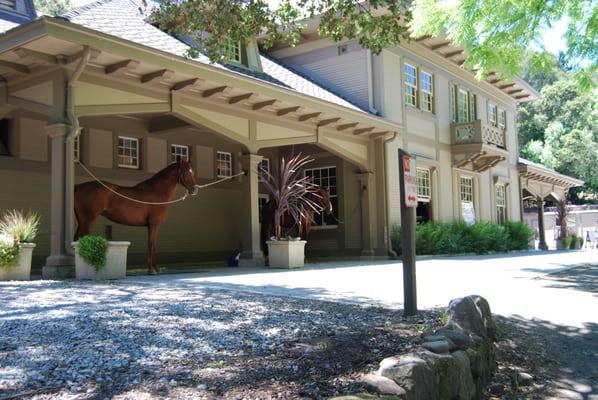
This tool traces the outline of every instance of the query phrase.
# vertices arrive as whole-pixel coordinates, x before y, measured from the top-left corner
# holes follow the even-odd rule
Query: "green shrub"
[[[7,240],[0,237],[0,268],[9,269],[14,267],[17,265],[19,258],[19,248],[17,243],[12,240]]]
[[[583,249],[584,241],[583,237],[579,236],[581,237],[578,237],[579,248],[581,249],[582,247]]]
[[[563,248],[566,249],[570,248],[573,238],[571,235],[564,236],[566,237],[562,239],[563,244]]]
[[[88,264],[94,267],[96,271],[102,268],[106,265],[106,254],[108,247],[108,242],[104,237],[98,236],[86,236],[79,239],[77,247],[77,254],[83,258]]]
[[[578,241],[577,237],[575,234],[571,234],[573,235],[570,235],[570,239],[569,246],[566,246],[570,249],[575,249],[577,245]]]
[[[11,210],[5,212],[0,220],[0,235],[5,235],[13,238],[20,243],[29,243],[34,241],[37,235],[40,219],[37,213],[31,212],[25,214],[20,211],[15,210]]]
[[[503,252],[513,250],[525,250],[529,248],[529,244],[534,232],[523,222],[506,222],[504,226],[488,222],[478,222],[474,224],[468,224],[462,221],[451,222],[447,223],[430,221],[416,226],[416,254],[422,255],[462,254],[467,253],[485,254],[489,252]],[[400,255],[402,249],[400,225],[396,224],[392,227],[391,233],[393,248]]]
[[[534,233],[532,229],[528,225],[523,222],[505,221],[504,227],[506,231],[507,237],[507,250],[528,250],[530,247],[530,243],[533,237]]]

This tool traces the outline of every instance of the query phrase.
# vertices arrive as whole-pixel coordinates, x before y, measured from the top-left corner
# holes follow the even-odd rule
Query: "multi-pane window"
[[[76,135],[73,142],[73,151],[74,161],[76,162],[80,162],[80,135]]]
[[[418,82],[417,75],[417,71],[416,67],[406,63],[404,65],[405,98],[405,104],[416,107],[417,105],[417,86]]]
[[[226,54],[229,61],[241,62],[241,46],[240,42],[236,42],[230,39],[229,39],[226,44]]]
[[[495,187],[495,197],[496,209],[497,223],[504,224],[506,217],[506,188],[504,184],[497,184]]]
[[[461,176],[460,179],[460,198],[461,202],[472,203],[473,203],[473,180],[471,177],[467,177]]]
[[[179,160],[183,160],[188,161],[189,159],[189,147],[184,145],[171,144],[171,163],[175,163],[179,161]]]
[[[266,182],[269,180],[270,168],[270,160],[267,158],[263,158],[260,163],[258,168],[259,176],[261,181]]]
[[[119,167],[128,168],[132,168],[136,169],[139,168],[139,139],[130,137],[118,136],[118,142],[117,153],[118,165]]]
[[[217,177],[228,177],[232,176],[232,154],[229,152],[217,151],[216,162]]]
[[[433,112],[433,97],[433,78],[432,74],[424,71],[420,71],[420,98],[421,96],[420,104],[420,108],[424,111]]]
[[[453,122],[462,123],[470,122],[477,119],[477,96],[469,91],[459,87],[456,85],[450,85],[450,97],[451,118]]]
[[[488,123],[492,126],[498,126],[498,109],[496,105],[491,103],[488,103]]]
[[[322,168],[305,169],[305,176],[310,177],[313,183],[329,191],[330,195],[330,200],[333,210],[332,214],[328,214],[324,211],[320,214],[314,216],[314,224],[320,226],[333,225],[337,225],[338,203],[337,180],[336,167],[326,167]]]
[[[418,201],[429,202],[431,198],[431,189],[430,170],[423,168],[417,168],[416,178],[417,180],[417,191]]]
[[[506,130],[506,111],[501,109],[499,109],[498,112],[498,127],[504,130],[505,128]]]

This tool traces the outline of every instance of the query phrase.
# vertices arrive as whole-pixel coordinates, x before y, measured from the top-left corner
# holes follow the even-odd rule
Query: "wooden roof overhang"
[[[199,109],[230,115],[230,119],[241,118],[305,132],[305,136],[294,139],[299,143],[310,142],[320,143],[323,135],[360,145],[376,138],[390,136],[404,129],[401,125],[359,110],[345,107],[280,86],[225,69],[218,65],[211,65],[148,47],[86,28],[60,19],[45,17],[13,29],[0,36],[0,74],[7,84],[7,99],[11,99],[11,93],[27,87],[53,72],[74,69],[86,45],[92,50],[91,60],[80,79],[81,83],[128,93],[129,101],[116,100],[111,104],[97,104],[76,102],[76,113],[80,116],[116,114],[141,114],[170,113],[185,120],[185,110]],[[19,98],[16,104],[28,106],[51,119],[56,112],[48,100],[28,101]],[[282,134],[280,138],[271,136],[259,146],[264,147],[293,143]],[[231,139],[238,140],[252,150],[253,144],[251,134],[238,136],[231,128]]]
[[[520,103],[534,100],[538,98],[538,92],[523,80],[517,77],[506,79],[501,79],[497,73],[493,72],[485,78],[485,81],[517,102]],[[458,66],[462,67],[467,59],[467,51],[462,47],[454,45],[450,40],[445,37],[432,37],[426,36],[414,40],[419,44],[430,50]],[[471,71],[473,74],[477,71]]]
[[[563,190],[567,190],[573,187],[583,186],[584,182],[578,179],[562,174],[556,172],[556,171],[533,164],[519,162],[518,167],[519,175],[523,182],[531,180],[544,184],[557,187]]]

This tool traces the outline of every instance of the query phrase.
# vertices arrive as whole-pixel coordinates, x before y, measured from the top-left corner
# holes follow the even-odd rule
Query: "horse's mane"
[[[173,171],[176,172],[180,164],[180,160],[179,162],[172,163],[156,173],[151,177],[139,183],[137,186],[143,186],[151,184],[157,181],[162,181],[169,177],[169,176],[173,174]]]

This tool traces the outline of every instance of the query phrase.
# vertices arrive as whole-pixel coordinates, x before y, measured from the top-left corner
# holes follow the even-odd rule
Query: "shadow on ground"
[[[492,391],[501,399],[559,399],[598,400],[598,324],[588,323],[582,328],[558,325],[542,320],[531,320],[516,316],[508,318],[500,316],[496,318],[501,333],[498,348],[499,368]],[[513,376],[518,369],[534,375],[533,385],[516,387]]]

